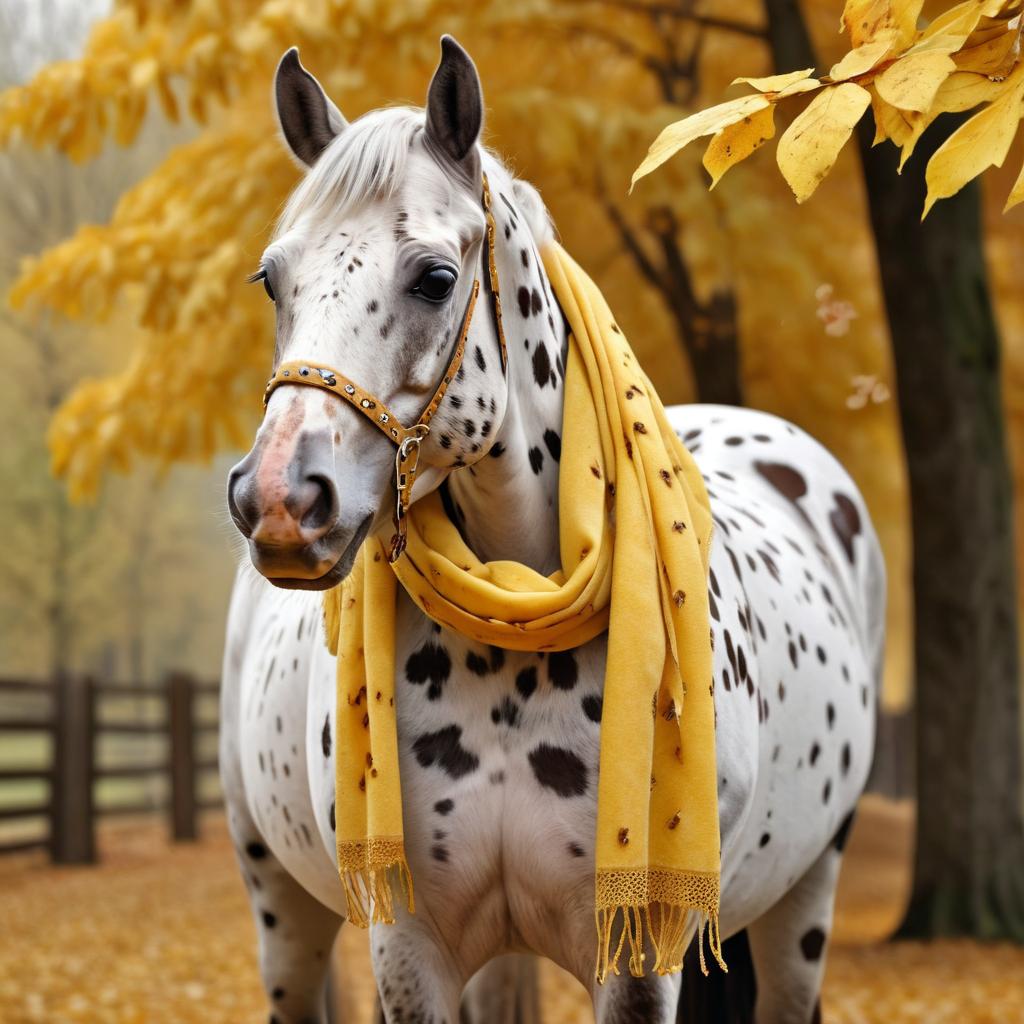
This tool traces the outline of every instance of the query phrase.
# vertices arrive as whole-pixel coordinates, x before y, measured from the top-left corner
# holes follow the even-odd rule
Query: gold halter
[[[415,424],[407,429],[380,400],[331,367],[307,361],[291,360],[280,364],[268,382],[263,397],[264,409],[275,389],[287,383],[318,387],[341,397],[362,413],[396,445],[395,470],[396,504],[393,520],[395,528],[388,559],[394,564],[406,547],[406,520],[418,466],[422,441],[428,436],[431,420],[462,363],[467,336],[480,287],[479,278],[474,280],[454,352],[433,396]],[[500,349],[503,373],[507,368],[507,348],[503,330],[495,249],[496,230],[488,181],[483,175],[482,203],[487,225],[488,273]]]

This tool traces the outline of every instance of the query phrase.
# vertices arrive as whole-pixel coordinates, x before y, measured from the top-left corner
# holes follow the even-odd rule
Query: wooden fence
[[[55,863],[88,863],[96,860],[95,830],[98,817],[164,812],[168,817],[170,835],[177,841],[197,838],[199,812],[220,806],[220,800],[201,797],[201,777],[217,769],[216,757],[202,758],[197,751],[199,737],[217,733],[217,719],[203,718],[198,709],[201,698],[216,695],[218,683],[199,682],[184,674],[172,674],[159,687],[96,681],[88,677],[69,677],[46,683],[0,679],[0,744],[8,734],[31,734],[48,739],[49,753],[44,765],[0,765],[0,796],[5,782],[42,781],[49,785],[46,800],[9,806],[0,802],[0,821],[43,819],[46,831],[28,838],[0,839],[0,853],[46,848]],[[129,800],[111,804],[97,801],[96,790],[106,779],[139,781],[162,777],[168,780],[168,799]],[[152,760],[123,760],[111,765],[101,755],[101,739],[114,736],[164,738],[165,755]],[[148,712],[111,717],[107,712],[114,703],[131,701]],[[17,704],[44,703],[44,712],[7,712],[7,707]]]

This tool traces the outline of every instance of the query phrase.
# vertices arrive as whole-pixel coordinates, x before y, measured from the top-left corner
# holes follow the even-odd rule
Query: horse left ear
[[[292,155],[303,165],[311,167],[322,152],[347,125],[345,118],[326,94],[317,79],[300,64],[297,47],[292,47],[282,57],[275,76],[274,96],[279,125]]]
[[[451,36],[446,34],[441,39],[441,60],[429,87],[426,110],[426,137],[445,156],[461,167],[472,155],[482,127],[483,113],[482,89],[475,65],[467,53]]]

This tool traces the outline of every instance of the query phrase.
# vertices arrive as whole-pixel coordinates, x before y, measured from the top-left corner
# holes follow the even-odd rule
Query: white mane
[[[301,214],[324,215],[357,206],[374,199],[386,199],[393,195],[403,177],[411,146],[417,134],[424,129],[424,110],[410,107],[392,107],[369,112],[348,125],[323,152],[289,198],[277,226],[277,233],[282,234],[292,228]]]
[[[294,226],[300,216],[308,214],[318,218],[345,211],[372,200],[385,200],[393,196],[404,176],[412,144],[425,126],[425,111],[421,108],[401,106],[370,111],[348,125],[324,151],[290,196],[277,225],[276,234],[281,236]],[[536,242],[541,246],[552,238],[552,228],[548,213],[538,192],[527,182],[513,179],[514,193]],[[504,164],[495,153],[482,147],[482,152],[507,174]]]

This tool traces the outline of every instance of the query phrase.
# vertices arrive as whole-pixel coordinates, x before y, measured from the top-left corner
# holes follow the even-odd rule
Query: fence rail
[[[0,767],[0,794],[5,783],[38,781],[47,784],[48,798],[0,808],[0,822],[44,818],[46,833],[29,837],[0,838],[0,854],[45,848],[56,863],[88,863],[96,860],[95,828],[99,817],[165,812],[174,840],[196,839],[200,812],[220,807],[220,799],[199,796],[201,780],[217,769],[217,759],[199,755],[196,748],[199,737],[217,733],[218,723],[202,717],[198,702],[219,693],[219,683],[196,680],[184,674],[172,674],[158,686],[95,680],[89,677],[69,677],[41,683],[15,679],[0,679],[0,708],[14,700],[38,699],[47,705],[46,711],[0,713],[0,738],[4,733],[34,734],[49,741],[46,763],[38,765],[14,764]],[[169,796],[160,800],[130,800],[107,805],[97,801],[96,784],[109,780],[150,780],[167,779]],[[161,757],[136,755],[120,764],[101,764],[100,741],[104,736],[166,738],[167,752]],[[103,718],[111,701],[143,701],[147,708],[144,716]]]

